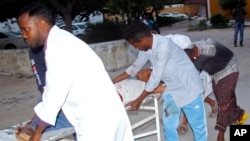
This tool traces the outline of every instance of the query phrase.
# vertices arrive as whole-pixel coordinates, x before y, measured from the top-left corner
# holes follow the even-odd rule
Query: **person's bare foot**
[[[209,106],[211,106],[211,111],[208,116],[209,118],[213,118],[216,117],[218,110],[218,106],[217,102],[214,102],[214,104]]]
[[[217,137],[217,141],[225,141],[224,134],[224,132],[220,131],[219,132]]]
[[[179,126],[177,129],[178,134],[186,134],[184,133],[188,132],[188,128],[187,125],[182,124],[180,125]]]

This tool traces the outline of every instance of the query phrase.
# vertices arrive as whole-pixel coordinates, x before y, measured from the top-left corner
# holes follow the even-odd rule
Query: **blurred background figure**
[[[240,33],[240,46],[243,47],[244,30],[244,26],[245,16],[247,14],[246,10],[242,7],[241,6],[240,4],[237,4],[235,9],[233,11],[233,18],[235,19],[234,28],[235,28],[234,33],[234,47],[237,47],[238,35],[239,31]]]

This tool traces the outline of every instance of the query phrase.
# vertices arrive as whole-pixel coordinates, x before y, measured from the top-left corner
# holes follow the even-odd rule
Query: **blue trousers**
[[[177,107],[171,95],[169,94],[165,94],[167,95],[163,95],[164,102],[163,105],[163,112],[162,116],[164,127],[165,137],[166,141],[179,141],[178,136],[177,129],[178,127],[181,110],[182,109],[185,114],[194,134],[194,141],[207,141],[207,130],[206,119],[202,94],[199,95],[195,100],[188,104],[183,107]]]
[[[234,25],[235,32],[234,33],[234,41],[236,41],[237,43],[238,39],[237,41],[238,37],[238,33],[240,32],[240,40],[238,41],[243,41],[244,31],[244,22],[240,23],[241,22],[236,22]]]
[[[63,128],[72,127],[72,126],[67,119],[62,111],[61,110],[58,114],[56,121],[55,126],[51,126],[45,127],[47,128],[43,131],[45,132],[52,131],[50,130],[55,130]],[[37,116],[34,120],[34,122],[33,122],[31,127],[35,129],[36,125],[38,124],[38,120],[39,120]]]

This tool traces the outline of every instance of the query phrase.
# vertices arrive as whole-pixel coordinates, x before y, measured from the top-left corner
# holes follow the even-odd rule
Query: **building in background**
[[[199,16],[206,17],[208,21],[213,15],[214,15],[219,13],[231,19],[232,19],[231,11],[222,9],[219,4],[219,0],[186,0],[184,4],[178,4],[165,6],[163,10],[160,11],[160,13],[175,12],[183,13],[188,15],[191,16]],[[245,8],[248,14],[247,13],[246,19],[249,20],[250,20],[250,0],[248,0],[248,3],[246,7]]]

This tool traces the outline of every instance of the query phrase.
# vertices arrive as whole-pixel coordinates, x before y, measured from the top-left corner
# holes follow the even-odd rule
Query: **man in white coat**
[[[18,17],[18,23],[22,32],[22,36],[27,43],[31,48],[35,48],[44,44],[45,56],[45,60],[47,68],[46,75],[46,85],[43,94],[43,100],[35,106],[34,110],[39,119],[33,137],[32,135],[30,141],[39,141],[42,133],[46,126],[55,124],[56,117],[60,109],[62,110],[69,121],[75,129],[78,141],[134,141],[130,122],[125,109],[108,74],[105,69],[101,59],[97,55],[86,43],[76,37],[72,34],[53,25],[51,13],[46,6],[38,3],[34,3],[22,9]]]

